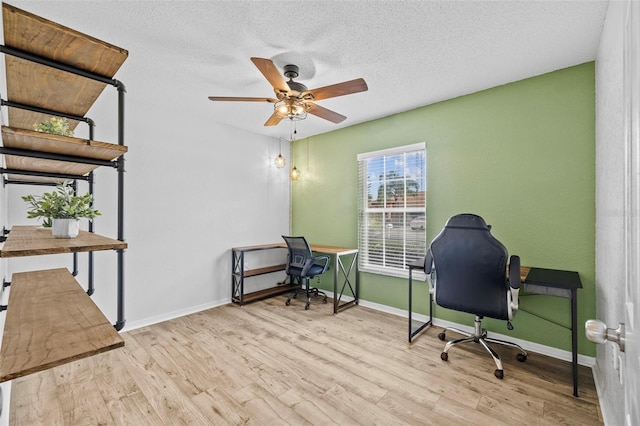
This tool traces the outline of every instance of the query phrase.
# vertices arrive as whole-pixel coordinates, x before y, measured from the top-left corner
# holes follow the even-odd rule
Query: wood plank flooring
[[[125,347],[15,380],[13,384],[10,414],[10,425],[183,425],[304,425],[460,425],[599,425],[602,419],[590,368],[579,367],[580,398],[572,397],[571,364],[532,353],[524,364],[515,360],[516,352],[508,348],[494,346],[503,359],[505,378],[495,379],[493,362],[479,345],[467,345],[451,349],[448,363],[440,360],[443,343],[437,339],[438,327],[428,329],[410,345],[406,342],[406,319],[357,306],[333,315],[330,304],[314,303],[307,312],[299,300],[286,307],[282,296],[242,306],[229,305],[124,333]]]

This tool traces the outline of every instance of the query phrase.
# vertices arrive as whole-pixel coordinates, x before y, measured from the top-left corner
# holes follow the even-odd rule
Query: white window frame
[[[357,155],[358,175],[358,222],[359,270],[365,272],[397,277],[407,278],[409,274],[409,268],[405,265],[417,258],[407,253],[407,214],[421,213],[426,217],[426,202],[427,182],[426,178],[427,166],[426,142],[419,143],[359,154]],[[387,207],[386,194],[382,207],[371,207],[368,201],[369,192],[366,166],[369,159],[381,158],[384,165],[386,157],[402,155],[405,160],[405,166],[407,156],[419,151],[423,151],[425,162],[423,172],[425,200],[425,205],[420,207]],[[370,235],[368,219],[371,213],[382,212],[383,224],[386,216],[386,212],[403,213],[404,225],[402,232],[403,248],[403,260],[401,266],[394,266],[386,265],[386,238],[382,237],[383,253],[382,264],[370,261],[369,248],[369,241]],[[422,281],[426,280],[426,276],[422,270],[414,270],[413,278]],[[422,231],[426,251],[426,219],[425,227]],[[406,200],[406,184],[403,200]],[[385,167],[383,174],[387,177],[387,172]],[[405,182],[408,178],[405,172],[404,176]],[[396,252],[395,257],[396,264],[398,255]],[[387,227],[383,225],[383,232]],[[425,255],[421,252],[420,256]]]

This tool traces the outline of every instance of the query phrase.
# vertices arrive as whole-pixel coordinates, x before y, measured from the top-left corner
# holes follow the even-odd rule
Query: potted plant
[[[91,220],[102,213],[92,207],[93,196],[89,193],[79,196],[74,194],[74,189],[66,181],[57,185],[55,192],[45,193],[41,196],[28,195],[21,198],[30,206],[26,216],[29,218],[43,218],[43,226],[48,227],[52,227],[52,233],[55,238],[73,238],[77,236],[79,232],[79,218],[86,218]]]
[[[73,131],[69,127],[69,123],[66,118],[51,117],[51,118],[42,122],[36,124],[32,127],[36,131],[46,133],[71,137],[73,135]]]

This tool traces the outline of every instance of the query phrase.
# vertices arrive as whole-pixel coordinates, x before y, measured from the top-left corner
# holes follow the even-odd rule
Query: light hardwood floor
[[[440,329],[436,327],[427,330],[410,345],[406,341],[406,319],[357,306],[334,315],[330,313],[331,305],[313,304],[307,312],[299,300],[286,307],[282,296],[243,306],[229,305],[124,333],[125,347],[16,380],[12,386],[11,425],[75,425],[118,424],[137,425],[192,424],[201,425],[250,424],[254,425],[303,424],[457,425],[462,424],[487,425],[584,425],[603,424],[591,371],[580,367],[580,398],[572,397],[571,364],[532,353],[524,364],[515,360],[515,351],[500,346],[496,348],[503,358],[505,373],[503,381],[495,378],[493,361],[478,344],[452,348],[448,363],[440,360],[443,343],[436,337]]]

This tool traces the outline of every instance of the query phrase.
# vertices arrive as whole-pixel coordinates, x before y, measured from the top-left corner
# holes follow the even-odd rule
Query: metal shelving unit
[[[1,128],[4,167],[0,168],[4,185],[54,185],[63,181],[71,181],[75,188],[78,181],[88,181],[89,192],[93,193],[93,171],[99,167],[113,168],[117,173],[117,240],[93,234],[93,224],[75,240],[58,240],[51,237],[50,232],[37,227],[16,227],[8,231],[6,226],[0,240],[5,242],[0,250],[0,257],[34,256],[43,254],[74,253],[73,275],[77,275],[77,252],[88,252],[88,288],[86,293],[73,277],[57,270],[15,274],[10,294],[0,363],[3,367],[1,381],[7,380],[120,346],[124,343],[117,332],[124,327],[124,252],[127,247],[124,237],[124,192],[125,154],[128,149],[124,143],[124,104],[126,89],[123,83],[113,77],[128,56],[128,51],[4,3],[2,7],[5,45],[0,45],[0,52],[5,53],[7,96],[0,103],[8,111],[9,125]],[[89,297],[94,293],[92,252],[96,250],[115,250],[117,255],[117,322],[105,332],[105,318]],[[115,87],[118,94],[118,142],[113,144],[94,141],[94,121],[85,115],[107,86]],[[84,122],[89,126],[89,139],[51,135],[31,130],[33,125],[54,116],[68,118],[72,129]],[[20,358],[20,352],[29,349],[30,353],[45,345],[51,345],[51,337],[35,328],[54,318],[62,323],[56,329],[56,340],[61,346],[49,351],[53,359],[45,354],[41,360],[25,368],[8,360]],[[44,290],[52,294],[62,312],[68,312],[65,300],[72,300],[85,320],[80,323],[50,309],[43,310],[41,300],[30,295]],[[68,345],[97,325],[107,334],[105,339],[99,339],[90,345]],[[26,331],[40,338],[35,340],[15,338]],[[24,318],[25,312],[33,312],[32,316]],[[12,288],[19,285],[32,290]],[[68,330],[61,333],[59,329],[67,326]]]

